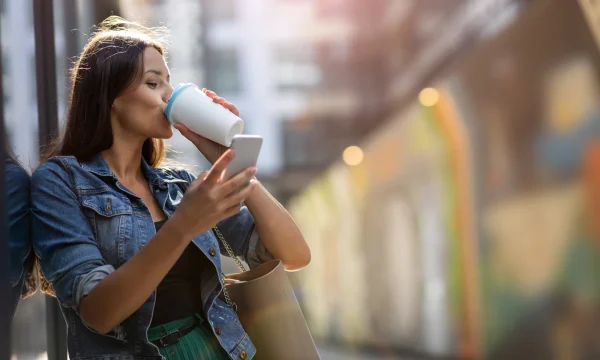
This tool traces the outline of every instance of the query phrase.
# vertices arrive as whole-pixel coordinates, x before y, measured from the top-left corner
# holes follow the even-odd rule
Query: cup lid
[[[169,123],[173,124],[172,120],[171,122],[170,114],[172,106],[175,100],[184,89],[189,87],[192,86],[196,86],[195,84],[191,83],[183,83],[179,84],[175,87],[166,107],[164,112],[166,117],[169,122]]]

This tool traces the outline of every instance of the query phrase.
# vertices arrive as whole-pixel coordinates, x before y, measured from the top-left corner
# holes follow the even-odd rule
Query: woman
[[[172,130],[163,113],[172,91],[163,49],[151,30],[115,17],[105,20],[85,48],[74,69],[71,95],[64,138],[46,161],[32,175],[32,203],[34,247],[39,256],[43,273],[55,292],[68,325],[68,349],[71,360],[109,356],[114,359],[149,358],[186,359],[251,359],[256,350],[240,324],[236,314],[219,296],[223,287],[218,242],[211,230],[216,224],[238,256],[243,256],[251,267],[273,258],[280,258],[287,270],[298,270],[310,262],[310,252],[300,232],[287,212],[254,178],[257,169],[251,167],[226,182],[221,176],[235,154],[182,127],[177,127],[213,165],[206,174],[196,179],[186,171],[160,167],[164,156],[163,140],[172,137]],[[233,105],[207,91],[214,101],[238,115]]]
[[[19,300],[35,293],[37,286],[37,272],[32,271],[34,267],[35,259],[32,246],[30,220],[30,177],[26,170],[20,165],[5,139],[5,194],[9,233],[8,240],[10,255],[10,278],[12,291],[11,302],[12,316],[14,317]]]

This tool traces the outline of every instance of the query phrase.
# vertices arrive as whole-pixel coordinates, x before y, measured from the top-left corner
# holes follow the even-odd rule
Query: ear
[[[111,112],[116,110],[120,108],[119,103],[120,105],[120,97],[117,97],[113,102],[111,106]]]
[[[110,114],[111,118],[118,118],[121,113],[122,115],[123,105],[121,97],[117,97],[113,102],[110,109]]]

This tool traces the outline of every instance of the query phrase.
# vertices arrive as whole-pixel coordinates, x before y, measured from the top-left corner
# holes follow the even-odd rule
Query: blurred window
[[[275,50],[275,61],[276,63],[275,72],[276,70],[275,79],[279,90],[304,90],[316,87],[321,81],[321,71],[318,65],[315,61],[313,50],[310,46],[298,46],[296,47],[282,47]]]
[[[232,21],[236,18],[235,0],[209,0],[204,2],[207,7],[209,21]]]
[[[239,54],[237,49],[210,49],[207,54],[207,83],[209,88],[220,94],[224,94],[231,95],[239,92],[241,87],[240,85]]]

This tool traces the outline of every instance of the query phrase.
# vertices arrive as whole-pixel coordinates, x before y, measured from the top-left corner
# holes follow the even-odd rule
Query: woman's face
[[[170,77],[169,70],[162,55],[154,47],[147,47],[143,53],[143,68],[140,77],[119,96],[115,100],[111,112],[111,119],[114,137],[121,136],[131,139],[138,138],[142,141],[151,138],[169,139],[173,134],[171,126],[163,113],[174,88],[170,84]]]

